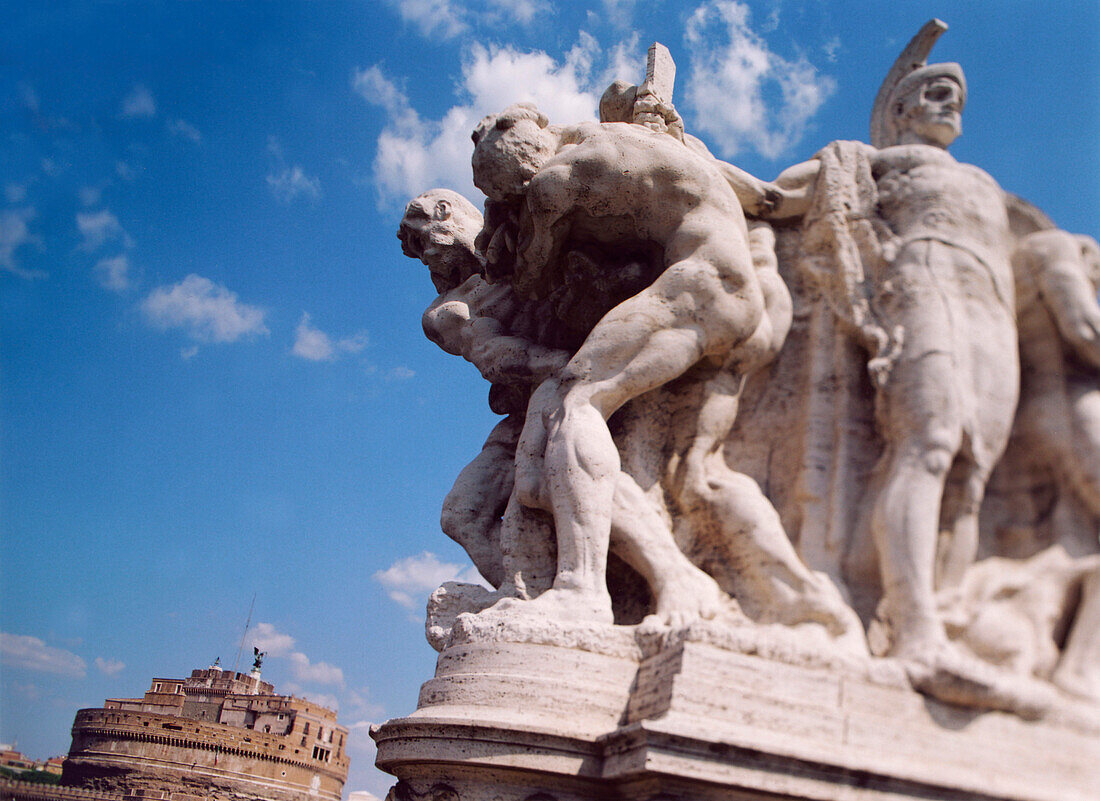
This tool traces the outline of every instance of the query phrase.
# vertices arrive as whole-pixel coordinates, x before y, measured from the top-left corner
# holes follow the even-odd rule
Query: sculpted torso
[[[975,166],[960,163],[945,150],[930,145],[901,145],[870,152],[879,194],[879,213],[903,244],[919,239],[933,239],[968,250],[995,272],[994,280],[999,290],[1011,287],[1011,270],[1008,263],[1008,244],[1011,240],[1003,191],[991,176]]]
[[[572,232],[599,241],[613,242],[628,234],[663,243],[684,226],[683,209],[698,206],[701,214],[724,214],[744,221],[740,204],[722,175],[707,161],[670,136],[628,123],[585,123],[568,130],[562,147],[530,181],[526,196],[528,210],[538,218],[571,216]]]

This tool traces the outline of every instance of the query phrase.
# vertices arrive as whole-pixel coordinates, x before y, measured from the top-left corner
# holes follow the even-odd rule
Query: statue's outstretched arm
[[[745,212],[749,216],[767,219],[788,219],[804,215],[810,205],[815,180],[821,164],[815,159],[793,166],[785,170],[772,182],[763,181],[730,163],[715,159],[715,163],[737,196]]]
[[[539,382],[559,372],[568,362],[570,357],[567,351],[541,346],[525,338],[508,334],[499,322],[490,318],[475,318],[466,331],[466,344],[463,356],[473,363],[487,380],[494,383],[509,383],[517,380]]]

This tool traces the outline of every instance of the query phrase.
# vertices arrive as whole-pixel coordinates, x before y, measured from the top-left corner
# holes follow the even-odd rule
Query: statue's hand
[[[667,102],[648,92],[639,96],[635,101],[633,113],[634,122],[645,126],[658,132],[667,133],[680,141],[684,141],[684,124],[682,119],[671,102]]]

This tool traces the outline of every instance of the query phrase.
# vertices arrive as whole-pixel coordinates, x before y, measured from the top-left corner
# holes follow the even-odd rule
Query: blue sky
[[[342,2],[6,2],[0,2],[0,481],[0,740],[39,758],[66,752],[74,710],[142,692],[152,676],[179,676],[215,660],[232,665],[253,594],[257,598],[249,636],[271,652],[264,673],[280,689],[335,704],[353,732],[351,790],[383,795],[388,778],[374,770],[366,723],[410,712],[435,660],[422,635],[423,603],[431,587],[468,571],[466,556],[438,530],[440,500],[495,422],[477,372],[424,339],[419,316],[434,295],[425,268],[401,255],[395,232],[404,201],[432,186],[450,186],[481,202],[469,179],[469,132],[480,117],[519,99],[535,100],[555,123],[591,117],[599,94],[614,77],[640,81],[650,41],[668,44],[678,66],[675,100],[687,123],[717,154],[767,179],[835,139],[863,139],[877,86],[905,41],[933,14],[951,24],[933,58],[962,62],[971,88],[962,137],[951,151],[1041,207],[1065,229],[1100,237],[1100,9],[1096,2],[685,2],[560,4],[537,0]]]

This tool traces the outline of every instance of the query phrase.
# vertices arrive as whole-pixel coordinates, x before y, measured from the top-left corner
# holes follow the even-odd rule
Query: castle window
[[[161,683],[157,681],[154,685],[154,692],[158,694],[161,690]]]

